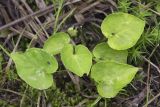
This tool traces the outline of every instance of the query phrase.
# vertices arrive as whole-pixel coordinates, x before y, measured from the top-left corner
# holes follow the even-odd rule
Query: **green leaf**
[[[18,75],[19,75],[21,79],[22,79],[28,84],[34,88],[42,90],[45,89],[49,88],[53,83],[53,78],[52,73],[56,72],[57,68],[58,68],[58,64],[56,60],[56,59],[46,52],[44,50],[36,48],[30,48],[32,49],[28,49],[25,53],[13,53],[12,52],[11,57],[15,63]]]
[[[100,83],[96,85],[97,89],[98,92],[100,96],[107,98],[112,98],[116,96],[120,90],[113,89],[115,88],[111,85],[108,85],[104,83]]]
[[[91,70],[91,76],[98,84],[97,86],[99,94],[103,97],[107,98],[111,98],[116,96],[119,91],[128,84],[129,84],[134,77],[138,70],[139,69],[130,65],[118,63],[119,62],[109,61],[101,61],[103,62],[99,62],[94,65],[93,66]]]
[[[110,15],[107,16],[103,21],[101,27],[102,32],[108,39],[108,43],[111,48],[118,50],[124,50],[130,48],[135,45],[138,40],[143,32],[145,26],[145,22],[142,20],[130,14],[118,12],[119,13],[114,13]]]
[[[69,35],[63,32],[58,32],[60,33],[57,33],[53,35],[45,41],[43,49],[47,52],[53,55],[59,54],[65,45],[69,43],[70,42],[70,38]]]
[[[74,46],[70,44],[66,45],[63,49],[61,53],[61,59],[64,65],[67,69],[81,77],[81,75],[82,77],[84,73],[89,74],[90,69],[92,64],[92,55],[88,49],[89,48],[84,47],[86,46],[80,45]]]
[[[93,54],[96,58],[98,60],[102,59],[103,60],[112,60],[117,61],[122,63],[126,63],[127,61],[128,51],[126,50],[115,50],[109,47],[109,45],[105,42],[103,42],[97,45],[96,46],[93,50]]]
[[[155,7],[158,12],[160,12],[160,3],[158,3],[156,7]]]

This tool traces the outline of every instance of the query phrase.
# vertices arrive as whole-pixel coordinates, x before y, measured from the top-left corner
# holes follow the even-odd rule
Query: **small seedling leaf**
[[[68,34],[72,37],[74,37],[79,36],[77,35],[78,31],[75,27],[75,29],[72,27],[71,27],[67,30]]]
[[[93,50],[93,54],[97,61],[98,60],[113,60],[118,62],[125,63],[127,62],[128,51],[126,50],[115,50],[109,47],[109,45],[105,42],[101,42],[103,43],[97,44]]]
[[[82,76],[86,73],[87,74],[89,73],[92,63],[92,55],[88,49],[88,48],[82,45],[72,46],[74,45],[69,44],[67,45],[63,48],[63,49],[61,53],[61,59],[64,65],[67,69],[81,77]]]
[[[49,38],[45,41],[43,49],[47,52],[53,55],[59,54],[63,48],[64,46],[70,42],[70,38],[69,35],[63,32],[59,32],[59,33],[54,34]]]
[[[135,45],[138,40],[143,32],[145,26],[145,22],[137,17],[130,14],[118,12],[108,15],[103,21],[101,27],[102,32],[108,39],[108,43],[111,48],[118,50],[124,50],[130,48]]]
[[[46,52],[44,50],[36,48],[30,48],[32,49],[28,49],[25,53],[17,53],[19,52],[13,53],[12,52],[11,57],[15,63],[18,75],[23,80],[28,84],[34,88],[41,90],[49,88],[53,83],[53,78],[52,73],[56,72],[56,71],[58,67],[58,63],[57,63],[56,59]]]

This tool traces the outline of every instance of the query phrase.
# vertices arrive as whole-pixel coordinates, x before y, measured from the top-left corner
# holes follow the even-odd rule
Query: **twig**
[[[18,45],[22,37],[25,30],[25,28],[24,28],[20,35],[19,36],[19,37],[15,46],[12,52],[13,54],[17,49]],[[10,66],[12,62],[11,56],[10,58],[7,65],[5,70],[6,72],[9,71]]]
[[[38,96],[37,103],[37,107],[40,107],[41,96],[41,92],[40,91]]]
[[[149,82],[150,84],[150,63],[148,63],[147,78],[147,90],[146,101],[148,104],[149,93],[150,87]]]
[[[117,8],[117,4],[112,0],[107,0],[107,2],[108,2],[116,8]]]
[[[147,107],[147,105],[148,105],[154,101],[154,100],[160,96],[160,93],[158,93],[158,94],[146,103],[143,107]]]
[[[4,89],[0,88],[0,91],[4,91],[9,92],[15,94],[19,96],[22,96],[23,98],[23,94],[17,92],[9,89]],[[30,99],[27,95],[26,97],[29,99]]]
[[[83,9],[80,11],[79,12],[79,13],[83,13],[92,8],[101,3],[99,2],[101,1],[97,1],[87,7]]]
[[[77,8],[75,8],[71,10],[67,16],[63,18],[63,19],[56,28],[55,32],[57,32],[62,25],[73,13],[76,9]]]
[[[130,104],[134,107],[139,107],[139,104],[145,99],[146,93],[146,88],[147,90],[146,86],[138,95],[136,95],[134,99],[132,100],[134,101],[129,102],[129,106]]]
[[[152,51],[149,57],[147,58],[150,59],[156,50],[159,46],[159,44],[157,44]]]
[[[80,91],[80,88],[79,81],[76,76],[75,76],[67,70],[67,72],[70,77],[72,81],[75,85],[77,90]]]
[[[159,67],[154,64],[149,60],[144,57],[142,58],[149,63],[154,67],[156,68],[159,73],[160,73],[160,69],[158,68]]]
[[[48,38],[49,36],[47,32],[42,25],[41,21],[39,20],[37,16],[35,16],[35,19],[38,23],[46,35]],[[31,15],[31,13],[35,13],[33,11],[26,2],[25,0],[21,0],[21,1],[25,6]],[[41,8],[39,9],[44,9],[42,8]],[[42,2],[43,2],[43,1],[42,0]],[[46,6],[45,5],[45,7],[46,7]]]
[[[76,3],[82,1],[80,0],[74,0],[72,1],[66,2],[65,5],[68,5]]]
[[[43,9],[33,13],[29,15],[23,17],[14,21],[7,24],[1,27],[0,26],[0,31],[4,29],[12,26],[27,19],[38,15],[40,14],[40,16],[41,16],[50,12],[53,10],[53,5],[51,5]],[[47,10],[48,10],[48,11],[47,12]]]

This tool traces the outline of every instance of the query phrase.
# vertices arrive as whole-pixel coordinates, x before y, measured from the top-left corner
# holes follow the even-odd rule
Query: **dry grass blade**
[[[35,16],[41,16],[50,12],[53,11],[53,5],[52,5],[50,6],[49,6],[44,9],[38,11],[31,14],[18,19],[5,25],[1,27],[0,26],[0,31],[7,28],[12,26],[18,23],[28,19]]]
[[[143,107],[146,107],[156,99],[156,98],[160,97],[160,93],[158,93],[158,94],[146,103]]]
[[[159,73],[160,73],[160,70],[158,66],[157,66],[149,60],[144,57],[142,58],[149,63],[154,67],[156,68]]]

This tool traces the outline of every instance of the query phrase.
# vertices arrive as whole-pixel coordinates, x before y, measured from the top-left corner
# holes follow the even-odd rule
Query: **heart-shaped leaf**
[[[112,60],[117,61],[122,63],[126,63],[127,61],[128,51],[126,50],[115,50],[109,47],[109,45],[105,42],[103,42],[97,45],[96,46],[93,50],[93,54],[96,58],[96,60]]]
[[[63,48],[61,54],[61,59],[66,68],[70,70],[72,72],[76,74],[81,77],[82,76],[86,73],[87,74],[89,73],[92,63],[92,55],[88,49],[89,48],[84,47],[86,46],[80,45],[74,46],[70,44],[69,44]]]
[[[110,15],[107,16],[103,21],[101,27],[102,32],[108,39],[108,43],[111,48],[118,50],[124,50],[130,48],[135,45],[138,40],[143,32],[145,24],[146,23],[142,20],[130,14],[118,12],[119,13],[114,13]]]
[[[55,55],[59,53],[60,53],[64,46],[70,42],[70,38],[69,35],[63,32],[58,32],[60,33],[57,33],[53,35],[45,41],[43,49],[47,51],[45,52],[51,53],[49,54]]]
[[[106,98],[110,98],[115,97],[116,94],[124,87],[131,82],[131,81],[134,77],[138,70],[139,69],[130,65],[118,63],[119,62],[110,61],[106,60],[108,61],[103,61],[99,62],[94,65],[93,66],[91,70],[91,76],[99,85],[97,87],[100,94],[102,96]]]
[[[13,53],[12,52],[11,57],[15,63],[18,75],[19,75],[21,79],[22,79],[28,84],[34,88],[42,90],[45,89],[49,88],[53,83],[53,78],[52,73],[56,72],[57,68],[58,68],[58,64],[56,60],[56,59],[46,52],[44,50],[36,48],[30,48],[32,49],[28,49],[25,53]]]

